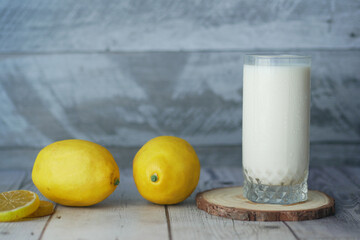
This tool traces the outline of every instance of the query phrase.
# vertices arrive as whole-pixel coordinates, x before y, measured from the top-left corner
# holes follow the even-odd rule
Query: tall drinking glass
[[[311,58],[306,56],[288,55],[245,55],[243,81],[243,150],[244,196],[254,202],[262,203],[291,204],[307,200],[307,183],[309,160],[309,134],[310,112],[310,80]]]

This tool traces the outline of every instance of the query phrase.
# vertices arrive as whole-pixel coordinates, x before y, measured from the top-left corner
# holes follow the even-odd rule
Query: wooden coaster
[[[198,208],[205,211],[210,214],[222,217],[245,221],[301,221],[321,218],[335,214],[334,199],[319,191],[308,191],[308,200],[304,202],[289,205],[265,204],[254,203],[243,197],[243,187],[227,187],[225,188],[219,188],[210,190],[197,194],[196,199],[196,203]]]

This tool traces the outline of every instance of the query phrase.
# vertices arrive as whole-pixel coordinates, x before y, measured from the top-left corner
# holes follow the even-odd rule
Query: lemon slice
[[[25,217],[28,218],[32,218],[41,217],[45,216],[50,215],[54,212],[54,206],[52,202],[40,200],[40,204],[37,210],[31,214]]]
[[[13,221],[27,216],[36,211],[40,204],[39,198],[37,194],[33,192],[25,190],[16,190],[12,191],[0,193],[0,222],[9,221]]]

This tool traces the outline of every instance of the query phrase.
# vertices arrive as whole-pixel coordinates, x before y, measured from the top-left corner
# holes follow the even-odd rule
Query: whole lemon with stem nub
[[[192,146],[185,140],[177,137],[169,136],[159,136],[148,141],[137,153],[133,161],[133,175],[135,183],[140,194],[146,199],[151,202],[159,204],[175,204],[187,199],[195,189],[198,183],[200,175],[200,163],[196,153]]]
[[[40,151],[35,161],[32,173],[32,178],[35,185],[44,196],[53,201],[60,204],[70,206],[89,206],[100,202],[107,198],[116,188],[119,183],[120,175],[118,167],[111,153],[105,148],[95,143],[89,141],[74,139],[55,142],[47,146]]]

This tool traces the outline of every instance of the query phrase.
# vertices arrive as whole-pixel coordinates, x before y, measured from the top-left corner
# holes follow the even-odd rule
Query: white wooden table
[[[194,194],[183,203],[171,206],[156,205],[148,202],[141,197],[137,190],[133,181],[131,169],[120,169],[121,181],[119,186],[109,198],[98,204],[91,207],[68,207],[56,205],[55,213],[51,216],[28,221],[0,223],[0,239],[52,239],[146,239],[238,239],[360,239],[360,167],[334,167],[310,168],[309,185],[310,189],[321,190],[335,198],[336,204],[336,212],[335,216],[317,220],[298,222],[244,222],[212,216],[196,208],[194,197],[197,192],[216,187],[238,185],[242,184],[242,174],[240,168],[223,168],[202,168],[200,182]],[[19,189],[28,189],[39,193],[31,181],[31,171],[13,169],[15,170],[0,170],[0,191]],[[40,193],[41,198],[45,199]]]

